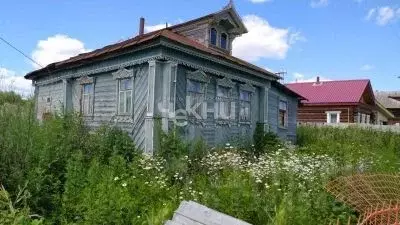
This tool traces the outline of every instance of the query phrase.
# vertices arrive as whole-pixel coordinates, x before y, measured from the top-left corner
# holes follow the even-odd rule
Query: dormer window
[[[216,46],[217,44],[217,30],[215,28],[211,28],[210,35],[210,42],[211,44]]]
[[[222,47],[220,48],[227,49],[227,34],[223,33],[221,34],[220,47]]]

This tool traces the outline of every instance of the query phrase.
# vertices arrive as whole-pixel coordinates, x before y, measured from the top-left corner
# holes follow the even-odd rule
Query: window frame
[[[289,109],[288,101],[285,99],[279,99],[278,104],[278,124],[279,128],[284,128],[285,130],[288,126],[288,107]],[[284,108],[286,109],[281,109],[281,103],[284,103],[286,107]],[[282,111],[284,113],[283,116],[283,120],[281,116]],[[283,126],[281,122],[281,121],[283,121]]]
[[[95,100],[95,79],[96,78],[92,77],[85,76],[78,79],[78,80],[80,87],[79,107],[79,113],[84,117],[92,117],[94,116]],[[85,107],[84,106],[85,103],[84,98],[85,94],[87,96],[89,96],[88,105],[89,103],[89,112],[87,113],[84,112]],[[91,85],[92,87],[89,93],[85,93],[85,86],[87,85]]]
[[[225,49],[223,50],[228,50],[229,48],[229,39],[227,34],[223,32],[222,34],[221,32],[220,39],[220,48]],[[222,45],[222,38],[224,34],[225,36],[225,46]]]
[[[341,111],[327,111],[325,112],[327,117],[325,118],[327,118],[326,123],[329,124],[339,124],[340,122],[340,117]],[[331,115],[333,114],[337,114],[336,122],[334,123],[332,123],[331,119]]]
[[[218,46],[218,31],[215,27],[211,27],[210,30],[210,44],[213,46]],[[215,43],[213,43],[213,31],[215,31]]]
[[[186,111],[187,117],[193,119],[191,118],[199,119],[194,117],[196,116],[190,114],[192,108],[191,99],[188,82],[199,82],[200,84],[200,92],[202,93],[196,93],[198,94],[202,94],[203,100],[200,106],[197,106],[201,109],[200,113],[202,114],[198,116],[202,117],[198,120],[205,120],[207,117],[207,104],[208,106],[206,99],[208,83],[210,82],[209,77],[204,71],[200,70],[195,70],[197,71],[187,71],[186,74],[186,94],[185,92],[186,99],[185,103],[186,107]]]
[[[220,79],[217,79],[216,86],[214,116],[215,119],[224,121],[231,120],[235,120],[236,116],[236,112],[235,110],[236,108],[235,101],[233,101],[233,90],[236,86],[236,82],[235,84],[230,78],[224,77]],[[225,117],[220,114],[221,108],[221,102],[219,99],[218,92],[219,94],[219,88],[226,88],[228,91],[228,97],[221,97],[228,101],[226,106],[223,105],[229,109],[229,116],[225,116]]]
[[[133,113],[133,79],[132,77],[128,77],[126,78],[118,79],[117,102],[117,114],[120,115],[132,115]],[[130,90],[129,88],[122,90],[121,85],[123,81],[127,81],[128,85],[130,82]],[[124,94],[124,99],[123,103],[124,107],[124,109],[121,113],[121,94]],[[127,93],[129,93],[130,91],[130,102],[127,101]],[[130,107],[128,110],[127,107],[128,103],[130,103]]]
[[[216,94],[216,101],[217,105],[216,116],[217,119],[225,120],[229,120],[233,118],[234,112],[232,105],[232,89],[233,88],[220,85],[217,85]],[[225,112],[225,108],[228,112],[228,115],[223,115],[221,114],[222,108],[223,108]],[[221,96],[220,93],[228,94],[225,96]],[[226,92],[222,92],[219,90],[223,90],[224,88]]]
[[[84,116],[92,116],[94,112],[94,104],[93,100],[94,96],[93,90],[94,88],[94,84],[92,83],[86,83],[84,84],[80,84],[82,85],[81,104],[81,114]],[[87,92],[85,91],[85,87],[90,85],[91,86],[90,90]],[[85,101],[85,97],[89,98],[87,99],[89,100]],[[88,108],[88,111],[84,110]]]
[[[207,105],[205,100],[206,92],[206,83],[202,81],[196,79],[190,78],[187,79],[186,92],[186,106],[187,116],[191,118],[194,118],[199,119],[199,118],[194,117],[196,116],[191,113],[191,110],[194,105],[198,103],[197,101],[195,102],[192,100],[198,98],[202,99],[202,102],[195,110],[199,115],[201,117],[200,119],[206,119],[207,117]],[[189,82],[191,82],[195,83],[199,85],[199,90],[190,90],[189,86]],[[201,111],[197,112],[196,109]]]
[[[135,108],[134,102],[135,94],[135,74],[139,71],[136,69],[137,70],[131,69],[121,68],[116,71],[112,73],[114,80],[116,80],[116,89],[115,96],[116,94],[115,110],[115,114],[118,116],[128,116],[133,117]],[[126,92],[131,91],[131,100],[130,104],[131,108],[127,111],[125,108],[124,112],[120,112],[120,95],[121,91],[120,89],[121,85],[121,81],[123,81],[124,80],[130,80],[130,85],[131,89],[125,90],[123,91]],[[125,105],[126,103],[126,93],[125,95]]]
[[[251,111],[252,95],[254,93],[248,90],[239,89],[239,122],[242,123],[247,123],[251,122]],[[248,104],[248,112],[247,119],[243,119],[242,113],[242,109],[244,104]],[[242,99],[242,93],[247,93],[248,95],[248,100]]]

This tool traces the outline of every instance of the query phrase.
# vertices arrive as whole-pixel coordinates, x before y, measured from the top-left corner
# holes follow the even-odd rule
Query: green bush
[[[269,151],[273,151],[277,150],[280,145],[282,144],[278,136],[274,133],[270,131],[266,132],[264,130],[264,124],[262,123],[257,123],[253,136],[254,148],[251,149],[253,154],[258,157],[259,156]]]
[[[43,221],[41,220],[40,216],[35,215],[31,215],[28,207],[26,202],[28,198],[28,193],[25,189],[20,189],[14,200],[12,198],[9,193],[5,190],[3,186],[0,186],[0,224],[5,225],[41,225]]]

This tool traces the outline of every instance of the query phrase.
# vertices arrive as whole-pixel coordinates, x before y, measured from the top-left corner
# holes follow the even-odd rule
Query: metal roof
[[[327,104],[356,103],[360,102],[362,96],[365,90],[370,87],[370,80],[342,80],[340,81],[321,81],[318,83],[314,82],[298,83],[291,83],[286,85],[288,88],[306,98],[307,100],[301,101],[306,104]]]

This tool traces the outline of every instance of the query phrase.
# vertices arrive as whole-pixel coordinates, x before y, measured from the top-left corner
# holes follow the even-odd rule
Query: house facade
[[[396,91],[376,91],[375,94],[377,100],[382,106],[384,108],[392,114],[392,115],[388,116],[385,121],[386,124],[391,125],[400,124],[400,92]]]
[[[225,143],[235,137],[251,137],[257,123],[263,123],[264,127],[278,134],[282,139],[295,140],[297,107],[300,96],[278,82],[279,76],[235,57],[231,56],[232,40],[248,31],[231,3],[222,10],[194,20],[153,32],[144,34],[144,18],[140,23],[139,35],[131,39],[104,47],[60,62],[54,63],[26,75],[25,79],[31,79],[35,88],[36,111],[37,119],[42,120],[50,113],[75,111],[80,113],[89,127],[96,128],[104,124],[115,125],[128,132],[138,147],[150,154],[155,150],[155,122],[161,120],[161,127],[165,132],[178,127],[184,137],[189,140],[201,137],[211,146]]]
[[[371,84],[369,80],[352,80],[330,81],[320,81],[318,77],[315,82],[295,83],[287,84],[287,87],[293,91],[298,93],[306,98],[306,100],[302,100],[298,110],[297,118],[299,123],[354,123],[375,124],[377,121],[378,109],[375,102],[375,99]]]

